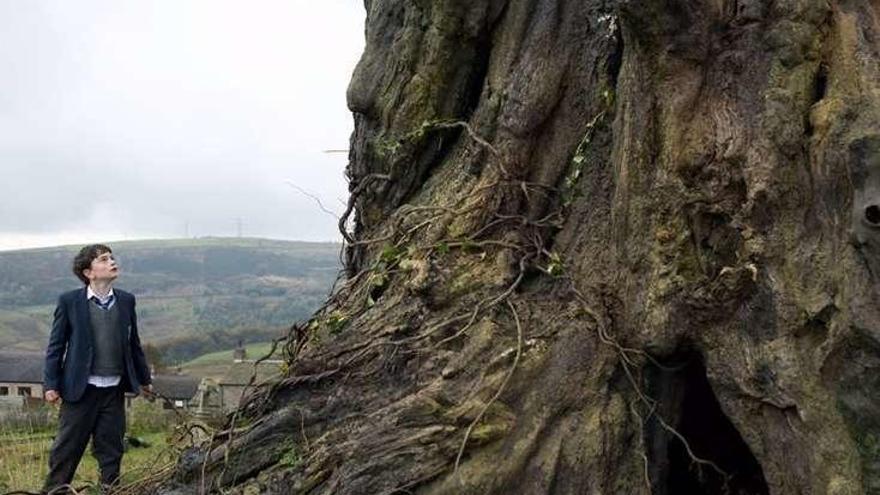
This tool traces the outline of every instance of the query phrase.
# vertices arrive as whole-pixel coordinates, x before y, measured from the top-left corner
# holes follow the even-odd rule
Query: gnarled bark
[[[655,493],[879,494],[880,478],[880,316],[876,302],[880,270],[880,7],[876,0],[751,0],[439,1],[367,0],[366,50],[348,89],[356,124],[349,167],[354,213],[346,282],[309,324],[296,327],[288,344],[290,375],[243,410],[252,426],[209,454],[204,485],[240,493]],[[198,489],[203,457],[196,457],[165,491]]]

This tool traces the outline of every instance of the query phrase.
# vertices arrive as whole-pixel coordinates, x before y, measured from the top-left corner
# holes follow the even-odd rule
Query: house
[[[13,399],[22,396],[42,400],[43,394],[43,368],[46,356],[42,353],[1,351],[0,356],[0,400],[4,404],[16,404],[20,405],[24,402]],[[199,378],[181,375],[155,375],[153,380],[156,391],[169,398],[175,407],[187,407],[196,393],[199,383]],[[128,405],[132,404],[129,396]],[[172,407],[166,403],[167,408]]]
[[[229,411],[237,408],[248,385],[253,377],[253,381],[248,390],[253,391],[254,386],[274,377],[280,376],[282,360],[265,360],[257,364],[255,360],[240,359],[235,360],[224,375],[218,382],[220,390],[220,404],[223,410]]]
[[[46,356],[42,353],[28,352],[0,351],[0,397],[19,396],[39,398],[43,398],[43,368]]]
[[[194,406],[193,401],[196,396],[199,386],[200,380],[195,377],[184,375],[171,375],[157,374],[152,376],[152,383],[154,391],[161,396],[168,399],[168,402],[163,401],[163,407],[167,409],[176,408],[181,408],[188,409],[192,406]]]

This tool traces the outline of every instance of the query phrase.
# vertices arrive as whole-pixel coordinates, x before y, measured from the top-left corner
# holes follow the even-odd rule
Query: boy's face
[[[119,269],[113,254],[109,252],[105,252],[100,254],[94,259],[91,262],[90,268],[83,270],[84,275],[92,282],[96,281],[109,282],[114,280],[118,277]]]

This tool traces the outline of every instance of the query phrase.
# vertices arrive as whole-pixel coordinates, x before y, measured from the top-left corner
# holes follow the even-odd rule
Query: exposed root
[[[522,326],[515,308],[509,300],[505,302],[513,315],[517,330],[517,345],[516,352],[513,363],[499,388],[489,401],[486,402],[477,415],[467,428],[454,462],[454,471],[457,472],[462,457],[466,447],[467,442],[473,429],[483,417],[491,405],[500,397],[514,373],[519,363],[522,354],[523,338],[523,331]]]
[[[369,185],[378,180],[391,180],[390,176],[386,174],[377,174],[373,173],[365,176],[359,180],[358,184],[349,196],[345,211],[339,218],[338,225],[339,230],[346,242],[351,243],[355,240],[349,235],[346,224],[350,215],[354,208],[356,201],[359,196]]]

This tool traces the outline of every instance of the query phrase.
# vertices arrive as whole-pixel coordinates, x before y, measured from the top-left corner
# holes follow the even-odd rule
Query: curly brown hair
[[[83,274],[83,270],[91,268],[91,262],[96,258],[105,253],[112,253],[111,247],[101,244],[92,244],[82,248],[73,260],[72,271],[86,286],[90,283],[89,279]]]

